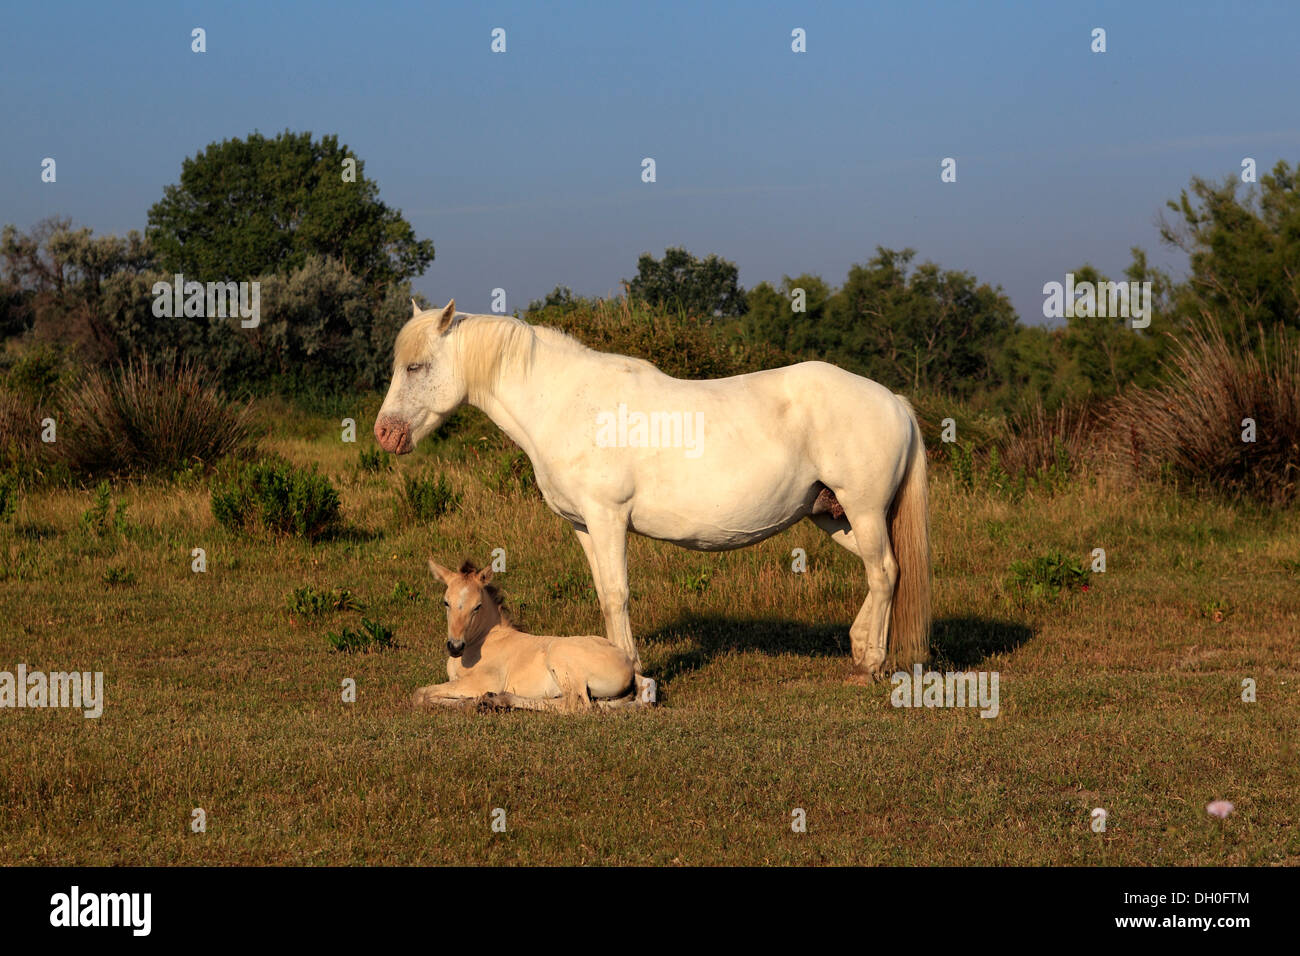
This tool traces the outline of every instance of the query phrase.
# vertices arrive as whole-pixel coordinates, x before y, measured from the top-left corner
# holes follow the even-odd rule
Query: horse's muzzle
[[[410,452],[413,448],[410,438],[410,429],[408,424],[392,417],[385,416],[377,419],[374,428],[374,433],[378,443],[385,451],[401,455]]]
[[[458,641],[448,640],[446,647],[449,655],[454,658],[458,658],[463,654],[465,647],[465,641]]]

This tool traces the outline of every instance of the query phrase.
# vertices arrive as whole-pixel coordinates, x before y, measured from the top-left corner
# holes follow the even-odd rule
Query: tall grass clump
[[[1085,401],[1061,404],[1054,412],[1048,413],[1040,401],[1009,417],[1006,434],[996,443],[996,450],[1001,466],[1008,475],[1025,480],[1035,480],[1040,487],[1051,489],[1060,488],[1079,470],[1091,453],[1098,417],[1098,409],[1093,403]]]
[[[55,454],[56,444],[42,441],[43,422],[52,417],[57,422],[54,437],[58,438],[57,425],[58,417],[51,406],[20,391],[0,387],[0,471],[12,475],[22,484],[41,484],[67,477],[67,468]]]
[[[197,465],[208,467],[221,458],[246,452],[253,442],[250,405],[229,400],[206,371],[191,365],[158,366],[135,361],[111,370],[93,370],[59,402],[65,411],[57,444],[59,454],[74,473],[86,476],[169,476]]]
[[[340,506],[338,493],[328,479],[313,468],[303,469],[277,459],[263,459],[256,462],[237,464],[216,475],[212,483],[211,506],[214,517],[220,524],[233,530],[255,531],[264,530],[274,534],[295,536],[314,540],[337,528],[340,521]]]
[[[1218,323],[1207,321],[1196,324],[1185,339],[1179,341],[1167,368],[1167,383],[1157,388],[1132,391],[1119,396],[1107,418],[1107,457],[1114,467],[1140,480],[1163,480],[1233,498],[1248,498],[1272,505],[1295,501],[1300,483],[1300,338],[1278,326],[1272,348],[1263,333],[1258,348],[1241,354],[1229,346]],[[1244,440],[1248,418],[1254,422],[1254,441]]]

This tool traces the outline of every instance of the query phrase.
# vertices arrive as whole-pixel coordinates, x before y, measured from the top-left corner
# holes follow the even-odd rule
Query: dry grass
[[[1228,344],[1218,323],[1204,322],[1177,343],[1166,386],[1148,390],[1132,390],[1118,397],[1107,417],[1108,445],[1106,454],[1114,469],[1140,479],[1162,479],[1232,497],[1250,497],[1270,504],[1294,501],[1300,488],[1300,337],[1277,328],[1271,356],[1263,332],[1258,350],[1241,354]],[[1254,440],[1244,440],[1246,419],[1255,422]]]
[[[264,448],[319,467],[339,484],[348,529],[324,544],[234,536],[213,523],[202,489],[140,485],[123,491],[131,527],[125,537],[93,538],[78,527],[89,493],[53,490],[25,496],[15,521],[0,529],[0,668],[103,670],[108,703],[98,721],[65,711],[0,711],[0,841],[10,862],[95,864],[378,863],[1293,864],[1300,860],[1300,781],[1293,733],[1300,720],[1300,514],[1251,512],[1155,490],[1072,483],[1061,493],[1010,501],[957,490],[940,471],[932,480],[938,665],[999,671],[1002,713],[990,721],[971,710],[892,708],[888,688],[848,685],[847,627],[865,593],[861,566],[805,522],[757,548],[705,556],[634,537],[630,550],[633,621],[649,674],[660,679],[663,705],[649,713],[579,716],[413,712],[409,692],[443,673],[445,632],[425,558],[487,560],[495,547],[507,550],[507,602],[526,626],[545,633],[592,633],[601,627],[580,548],[567,526],[532,495],[486,490],[472,448],[438,463],[464,502],[432,527],[399,523],[393,506],[404,472],[424,469],[438,449],[424,449],[380,476],[357,471],[356,446],[340,444],[336,422],[317,421],[317,439],[274,437]],[[1031,604],[1004,583],[1009,562],[1057,548],[1086,562],[1093,547],[1106,548],[1108,565],[1088,591]],[[395,628],[399,648],[362,656],[330,653],[324,634],[364,615]],[[284,596],[303,585],[349,588],[367,607],[311,622],[290,618]],[[1205,803],[1222,797],[1238,806],[1224,826],[1206,816]],[[1088,812],[1099,805],[1110,811],[1107,834],[1091,833]],[[131,569],[136,584],[104,584],[109,568]],[[807,549],[809,573],[790,572],[793,548]],[[194,807],[207,811],[207,833],[188,831]],[[192,548],[207,550],[208,572],[190,571]],[[1241,703],[1241,681],[1257,681],[1258,703]],[[807,811],[808,833],[791,832],[792,809]],[[507,810],[507,833],[490,829],[493,807]],[[357,680],[357,703],[341,702],[343,679]],[[393,590],[400,580],[423,593],[416,601]]]

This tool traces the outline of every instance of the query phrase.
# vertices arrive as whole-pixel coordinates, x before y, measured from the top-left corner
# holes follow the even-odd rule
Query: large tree
[[[1177,318],[1184,324],[1208,315],[1218,321],[1229,337],[1247,348],[1255,344],[1259,326],[1267,329],[1277,323],[1295,329],[1300,328],[1300,190],[1297,186],[1297,171],[1284,161],[1278,161],[1271,174],[1262,175],[1257,186],[1243,187],[1237,177],[1230,177],[1218,186],[1196,176],[1176,201],[1167,204],[1182,220],[1162,223],[1162,239],[1189,254],[1191,275],[1175,292]]]
[[[628,294],[654,305],[706,318],[718,316],[733,317],[745,313],[745,294],[738,284],[738,270],[736,265],[713,254],[701,260],[679,246],[666,249],[663,259],[657,260],[647,252],[638,258],[638,275],[628,283]]]
[[[286,275],[304,266],[312,254],[337,261],[377,298],[388,284],[419,276],[434,258],[433,242],[417,239],[409,222],[378,199],[378,184],[364,176],[364,164],[331,134],[314,141],[310,133],[285,132],[270,140],[257,133],[211,145],[183,163],[179,183],[166,187],[163,199],[150,208],[148,233],[162,268],[199,281],[246,280],[269,273]]]

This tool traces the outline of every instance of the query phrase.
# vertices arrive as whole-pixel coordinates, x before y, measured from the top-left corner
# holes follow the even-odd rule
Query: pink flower
[[[1234,809],[1234,805],[1230,802],[1222,800],[1218,800],[1208,804],[1206,810],[1210,815],[1220,819],[1226,819],[1228,815],[1232,813]]]

